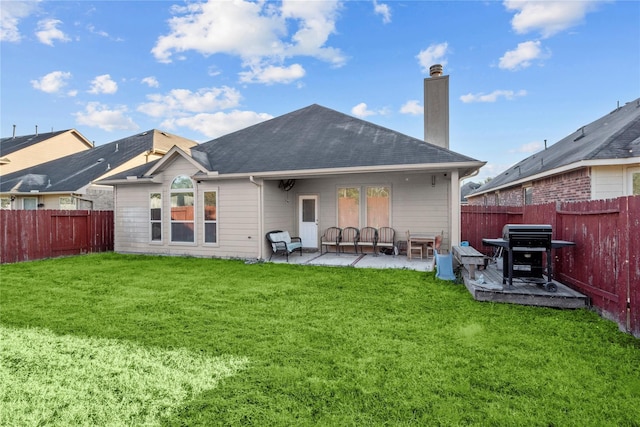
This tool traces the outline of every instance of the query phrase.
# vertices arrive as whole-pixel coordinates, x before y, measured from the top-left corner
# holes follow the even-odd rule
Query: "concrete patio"
[[[433,271],[434,267],[434,257],[419,259],[413,258],[409,260],[406,255],[397,255],[397,256],[381,254],[375,255],[369,253],[365,254],[343,253],[336,254],[335,252],[321,253],[317,251],[315,252],[303,252],[301,256],[297,251],[289,256],[288,264],[295,264],[344,267],[367,268],[392,269],[406,269],[420,271]],[[274,255],[270,262],[277,263],[287,263],[287,258],[283,255]]]

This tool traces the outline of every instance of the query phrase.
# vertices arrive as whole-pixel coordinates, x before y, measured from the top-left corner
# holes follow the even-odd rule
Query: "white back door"
[[[318,248],[318,213],[317,204],[318,196],[312,195],[305,195],[303,196],[299,196],[299,205],[298,209],[299,213],[299,233],[302,240],[303,247],[308,248]]]

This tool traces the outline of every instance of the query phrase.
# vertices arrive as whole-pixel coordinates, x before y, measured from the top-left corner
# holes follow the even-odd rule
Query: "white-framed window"
[[[528,186],[523,188],[523,197],[524,205],[532,205],[533,203],[533,188],[532,186]]]
[[[361,228],[361,221],[366,223],[364,225],[377,228],[390,226],[391,222],[391,187],[383,185],[371,186],[346,186],[337,188],[338,216],[338,228],[350,227]],[[364,204],[360,202],[362,199],[361,195],[365,195]]]
[[[640,168],[630,168],[628,171],[628,190],[627,195],[640,195]]]
[[[150,240],[153,242],[162,242],[162,196],[160,192],[150,193],[149,203],[150,221]]]
[[[75,198],[71,196],[62,196],[64,197],[59,197],[59,209],[62,210],[74,210],[76,209],[76,205]]]
[[[218,236],[217,207],[217,191],[205,191],[203,194],[203,198],[204,238],[204,244],[214,244],[218,243],[217,234]]]
[[[375,228],[386,227],[390,226],[390,203],[391,199],[390,195],[391,191],[390,187],[386,186],[371,186],[366,188],[366,225]]]
[[[360,228],[360,187],[340,187],[338,190],[338,227],[342,228],[349,227],[353,227]]]
[[[38,201],[38,197],[26,197],[22,199],[23,210],[37,210]]]
[[[0,209],[9,210],[11,209],[11,199],[8,197],[3,197],[1,198],[0,199]]]
[[[171,202],[171,242],[186,242],[193,243],[195,238],[194,221],[194,209],[195,205],[194,190],[194,186],[192,180],[187,176],[182,175],[175,178],[172,183],[170,196]]]

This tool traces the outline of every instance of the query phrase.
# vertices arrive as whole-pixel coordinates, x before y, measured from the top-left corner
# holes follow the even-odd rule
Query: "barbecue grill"
[[[532,224],[508,224],[503,227],[502,239],[483,239],[484,245],[501,247],[507,253],[503,257],[503,284],[507,283],[512,286],[514,277],[521,278],[526,281],[543,285],[548,292],[556,292],[557,288],[552,278],[552,266],[551,249],[575,245],[575,243],[566,241],[552,240],[552,225]],[[543,253],[546,253],[546,281],[544,277],[545,272],[543,266]]]

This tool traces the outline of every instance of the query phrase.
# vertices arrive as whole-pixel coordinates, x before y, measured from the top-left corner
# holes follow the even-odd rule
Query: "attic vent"
[[[578,131],[581,131],[581,134],[579,135],[573,140],[574,142],[579,140],[585,137],[585,135],[584,126]]]

